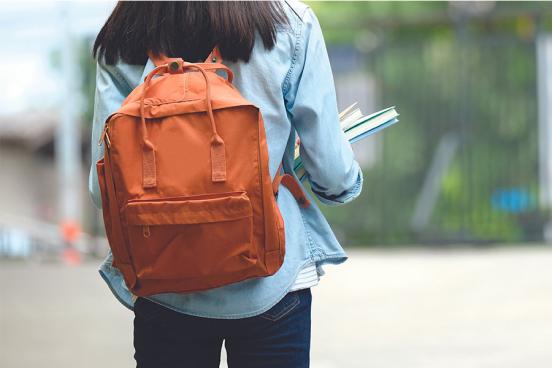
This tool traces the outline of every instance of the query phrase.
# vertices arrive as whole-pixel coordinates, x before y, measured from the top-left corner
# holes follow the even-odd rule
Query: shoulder
[[[308,5],[300,1],[296,0],[285,0],[284,3],[284,7],[292,12],[296,18],[297,17],[302,23],[304,20],[306,15],[310,8]]]
[[[314,23],[318,22],[317,18],[314,12],[310,6],[300,1],[296,0],[283,0],[285,10],[288,15],[288,18],[291,17],[299,27],[309,27]]]
[[[284,0],[284,7],[285,9],[291,24],[295,26],[294,28],[296,35],[301,35],[303,39],[309,37],[312,29],[320,26],[319,25],[318,19],[312,8],[308,5],[300,1],[294,0]]]
[[[129,93],[140,84],[147,65],[132,65],[119,61],[113,65],[108,65],[102,60],[97,60],[97,83],[99,79],[109,83],[113,83],[122,92],[127,94]]]

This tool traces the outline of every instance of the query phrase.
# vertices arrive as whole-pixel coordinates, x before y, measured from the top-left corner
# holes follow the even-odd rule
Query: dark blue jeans
[[[219,367],[222,344],[224,340],[229,368],[309,368],[311,317],[311,293],[309,288],[287,294],[281,301],[268,311],[258,316],[241,319],[227,320],[196,317],[176,312],[143,298],[138,298],[135,304],[134,335],[135,358],[138,368],[210,368]]]

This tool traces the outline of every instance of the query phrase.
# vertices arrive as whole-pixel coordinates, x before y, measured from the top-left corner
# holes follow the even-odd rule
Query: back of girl
[[[322,265],[343,263],[347,257],[313,198],[325,205],[336,206],[349,202],[361,194],[362,173],[350,147],[340,128],[333,77],[321,28],[313,11],[301,2],[246,2],[119,2],[98,36],[94,46],[94,55],[97,59],[96,95],[92,137],[92,163],[89,183],[90,195],[98,208],[102,205],[95,163],[103,157],[105,146],[97,146],[107,117],[118,110],[125,99],[155,67],[154,59],[162,55],[190,62],[203,62],[216,46],[224,63],[234,74],[233,84],[242,96],[260,109],[264,122],[268,152],[268,166],[271,179],[284,172],[293,176],[295,143],[300,138],[300,151],[310,192],[303,188],[312,205],[302,207],[285,185],[280,186],[276,201],[285,226],[285,255],[282,266],[271,276],[257,277],[202,291],[185,293],[169,292],[137,297],[129,289],[120,270],[112,264],[114,255],[110,252],[98,270],[119,301],[134,312],[134,337],[135,357],[138,367],[219,367],[222,342],[226,348],[229,367],[309,367],[311,315],[311,288],[318,284],[323,273]]]

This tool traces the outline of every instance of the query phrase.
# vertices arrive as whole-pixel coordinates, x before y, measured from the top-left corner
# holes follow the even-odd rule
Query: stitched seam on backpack
[[[196,98],[184,99],[171,100],[167,100],[151,97],[153,98],[148,98],[144,99],[144,105],[145,107],[150,106],[158,106],[177,103],[192,101],[198,101],[203,100],[205,99],[200,97]]]

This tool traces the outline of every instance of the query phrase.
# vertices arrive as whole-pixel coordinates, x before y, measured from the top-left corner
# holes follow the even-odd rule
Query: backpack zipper
[[[143,231],[143,237],[145,238],[149,238],[151,234],[149,225],[145,224],[147,225],[143,225],[142,229]]]
[[[247,191],[230,191],[232,192],[213,193],[209,193],[196,195],[184,196],[172,196],[159,198],[143,199],[144,198],[138,199],[131,199],[127,201],[127,204],[146,202],[160,202],[164,201],[193,200],[209,199],[223,195],[240,195],[244,193],[247,194]]]

